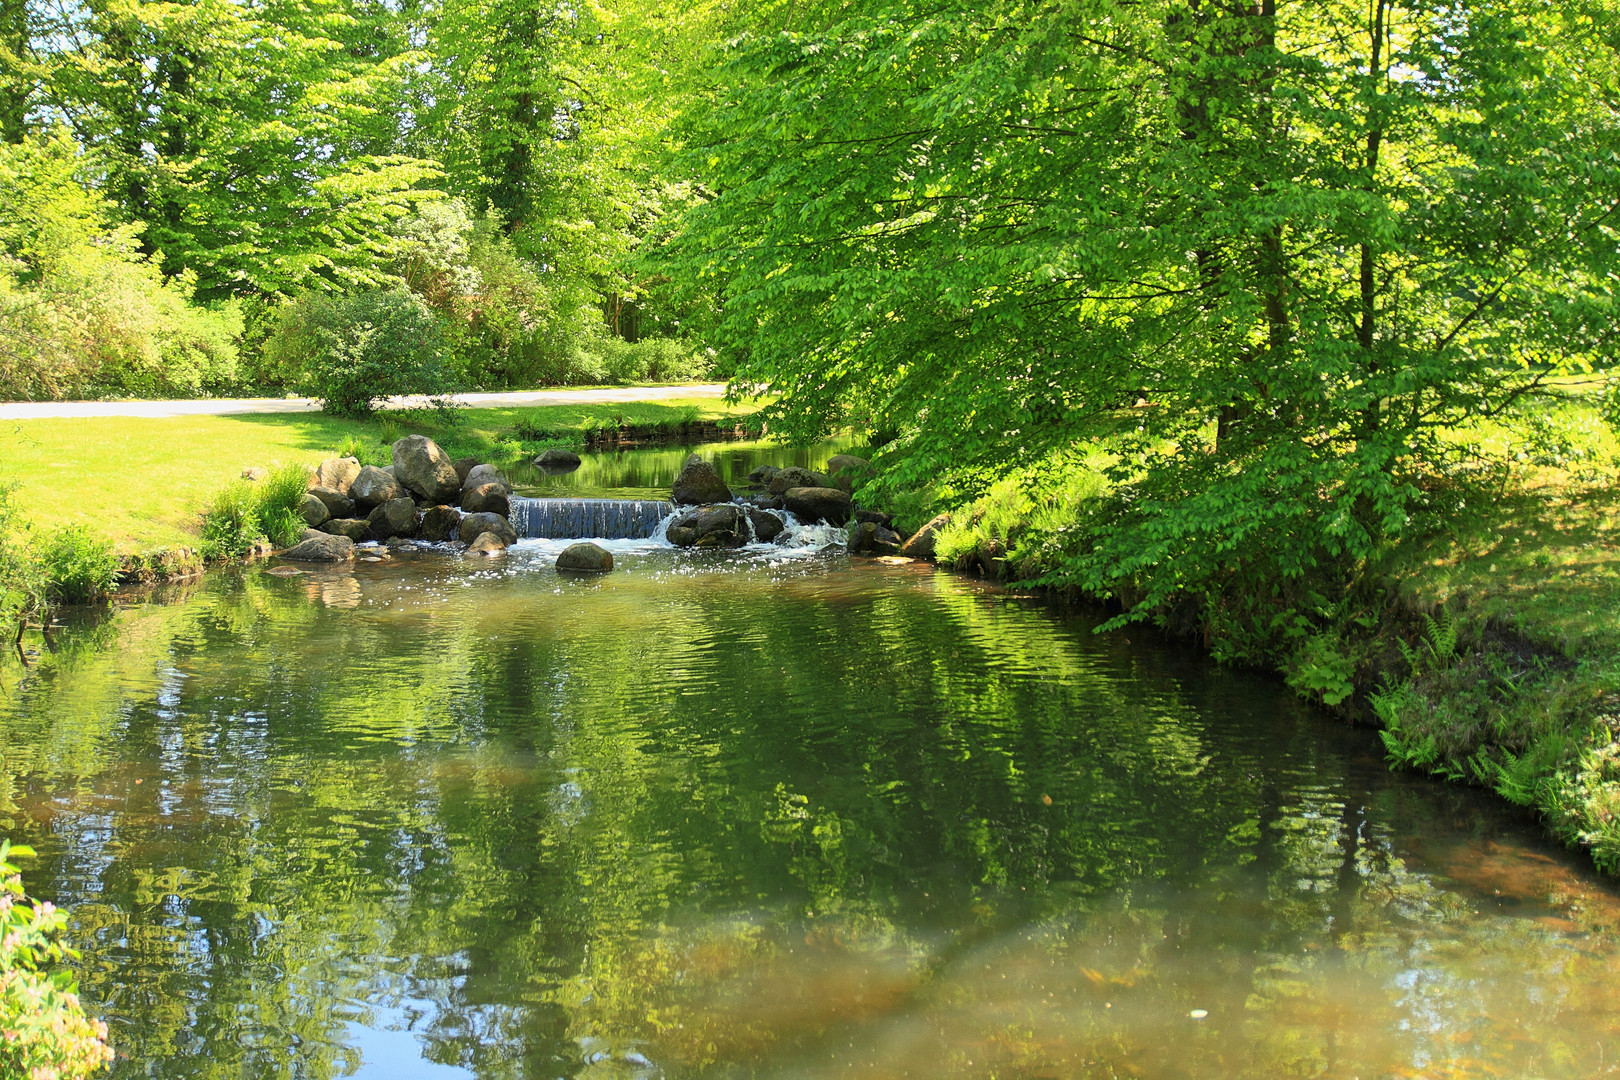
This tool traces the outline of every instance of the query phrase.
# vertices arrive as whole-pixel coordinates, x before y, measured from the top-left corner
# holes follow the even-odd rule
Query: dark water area
[[[1144,633],[1096,636],[1089,620],[933,567],[849,559],[837,547],[682,553],[649,541],[619,543],[612,575],[565,580],[550,568],[560,542],[526,541],[498,560],[422,552],[287,579],[248,566],[75,625],[32,670],[0,669],[0,831],[41,851],[24,869],[33,892],[73,908],[84,996],[112,1025],[119,1077],[1133,1077],[1155,1078],[1596,1077],[1620,1063],[1620,896],[1515,813],[1477,793],[1387,771],[1375,734],[1350,730],[1298,703],[1276,682],[1224,669]]]

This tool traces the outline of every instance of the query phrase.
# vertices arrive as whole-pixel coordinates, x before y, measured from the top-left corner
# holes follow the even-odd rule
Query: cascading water
[[[522,538],[558,539],[646,539],[652,537],[660,524],[675,511],[671,502],[658,500],[562,499],[519,498],[510,499],[510,518],[514,531]]]

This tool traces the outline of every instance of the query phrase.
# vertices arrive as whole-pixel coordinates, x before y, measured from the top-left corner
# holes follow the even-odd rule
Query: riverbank
[[[324,457],[351,453],[364,463],[387,464],[391,442],[412,431],[429,435],[453,456],[510,461],[551,446],[586,446],[624,428],[644,435],[695,425],[735,425],[751,418],[756,406],[700,397],[641,401],[582,402],[577,404],[456,409],[447,415],[430,412],[384,413],[367,420],[346,420],[319,413],[221,416],[48,418],[0,423],[0,480],[18,484],[14,503],[39,529],[81,525],[96,539],[110,541],[119,555],[138,560],[161,561],[168,550],[196,546],[198,517],[217,492],[246,468],[295,463],[314,464]]]
[[[1349,720],[1380,725],[1392,764],[1483,787],[1532,812],[1565,844],[1585,850],[1605,873],[1620,873],[1620,500],[1620,488],[1605,480],[1606,466],[1581,472],[1533,468],[1496,487],[1458,490],[1451,511],[1437,516],[1429,531],[1363,569],[1350,595],[1321,603],[1309,621],[1278,600],[1273,624],[1239,626],[1193,601],[1153,612],[1147,620],[1171,636],[1196,636],[1216,659],[1273,670],[1302,696]],[[938,542],[941,564],[1009,581],[1035,582],[1078,596],[1065,582],[1054,537],[1065,527],[1071,551],[1076,531],[1107,525],[1086,515],[1104,485],[1080,472],[1044,499],[1023,497],[1014,483],[959,511]],[[1088,596],[1120,613],[1133,598]]]

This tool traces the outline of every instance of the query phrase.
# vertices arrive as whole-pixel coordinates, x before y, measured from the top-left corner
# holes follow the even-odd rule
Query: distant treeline
[[[318,390],[325,371],[362,369],[389,389],[486,388],[698,377],[713,367],[700,333],[715,306],[712,295],[648,270],[643,252],[690,197],[690,186],[668,180],[666,125],[708,37],[710,16],[697,8],[670,24],[655,11],[505,0],[442,4],[380,4],[349,0],[243,5],[218,0],[58,3],[0,0],[0,399]]]

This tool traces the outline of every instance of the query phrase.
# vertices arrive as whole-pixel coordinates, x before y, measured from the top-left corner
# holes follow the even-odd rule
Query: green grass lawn
[[[418,432],[436,439],[452,457],[475,456],[506,463],[547,445],[566,445],[591,430],[623,424],[658,425],[744,417],[755,413],[757,405],[728,405],[715,399],[694,398],[642,402],[464,409],[456,410],[454,424],[446,428],[436,417],[387,413],[365,421],[344,420],[322,414],[22,420],[0,423],[0,481],[20,484],[17,502],[38,529],[82,523],[125,553],[196,544],[198,516],[218,490],[248,467],[297,462],[313,464],[342,450],[355,451],[368,463],[387,463],[387,446],[405,434]]]

